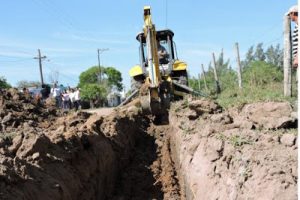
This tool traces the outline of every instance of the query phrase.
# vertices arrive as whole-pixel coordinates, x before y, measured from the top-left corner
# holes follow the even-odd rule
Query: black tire
[[[188,80],[187,71],[183,70],[185,71],[174,71],[172,77],[173,79],[178,81],[179,84],[183,85],[188,86]],[[174,94],[174,95],[173,99],[177,101],[178,100],[182,100],[183,98],[184,97],[180,96]],[[181,88],[177,86],[174,86],[174,89],[178,91],[184,92],[186,91]]]

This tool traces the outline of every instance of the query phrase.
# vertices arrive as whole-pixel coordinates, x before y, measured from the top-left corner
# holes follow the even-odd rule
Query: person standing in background
[[[77,87],[74,93],[74,97],[75,103],[74,101],[75,109],[76,111],[81,108],[80,93],[80,88]]]
[[[62,101],[61,96],[61,91],[59,87],[58,88],[56,83],[54,83],[53,87],[51,89],[51,95],[54,99],[55,98],[56,107],[59,108],[61,108]]]
[[[297,5],[293,5],[286,14],[287,15],[290,17],[291,21],[295,23],[294,32],[293,30],[292,37],[292,59],[293,57],[292,66],[295,68],[299,67],[298,66],[298,7]]]

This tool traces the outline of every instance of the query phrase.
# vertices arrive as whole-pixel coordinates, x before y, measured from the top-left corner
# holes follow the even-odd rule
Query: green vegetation
[[[0,90],[2,88],[3,89],[7,88],[11,88],[11,85],[8,83],[7,82],[5,78],[4,77],[0,77]]]
[[[221,88],[221,93],[216,95],[216,84],[214,80],[213,69],[210,63],[208,70],[205,74],[208,90],[205,89],[203,73],[200,79],[200,91],[208,94],[213,98],[223,107],[227,108],[233,106],[237,106],[252,102],[263,101],[287,101],[294,102],[297,96],[296,74],[294,70],[292,79],[293,97],[283,97],[283,51],[278,44],[276,47],[271,46],[264,50],[262,42],[255,47],[250,47],[246,54],[245,58],[242,62],[242,69],[243,89],[238,88],[237,72],[233,70],[229,64],[229,59],[225,63],[222,51],[216,62],[218,76]],[[199,92],[199,79],[192,77],[189,81],[190,86]]]
[[[98,101],[101,105],[105,101],[108,94],[112,91],[119,91],[123,90],[121,73],[119,71],[112,67],[101,67],[102,76],[101,77],[101,81],[100,83],[99,77],[100,71],[98,66],[93,66],[88,69],[80,74],[79,79],[79,83],[78,85],[81,89],[81,95],[82,99],[92,101]]]
[[[41,86],[41,83],[38,81],[34,81],[20,80],[22,81],[18,81],[17,86],[17,88],[26,88],[33,87],[37,87]]]
[[[248,139],[242,136],[238,135],[227,136],[221,133],[220,132],[217,136],[217,139],[221,140],[225,142],[228,142],[236,148],[240,147],[247,144],[250,145],[251,145],[255,142],[250,139]]]
[[[229,138],[229,142],[235,147],[239,147],[246,144],[250,144],[250,145],[254,142],[243,137],[238,135],[233,135],[235,136],[232,136]]]
[[[6,133],[0,134],[0,139],[2,139],[6,141],[10,141],[11,142],[16,135],[17,137],[17,133],[15,132],[8,132]]]

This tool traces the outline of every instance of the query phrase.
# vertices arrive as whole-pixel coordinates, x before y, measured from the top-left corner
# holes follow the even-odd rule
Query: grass
[[[217,139],[224,141],[227,141],[228,142],[235,147],[235,148],[240,147],[246,144],[252,145],[253,143],[253,141],[244,137],[243,137],[239,135],[227,136],[221,133],[220,133],[217,135]]]
[[[191,126],[186,125],[184,121],[181,121],[179,127],[184,133],[186,135],[192,134],[196,132],[193,132],[195,128],[193,127],[189,127]]]
[[[278,101],[280,102],[287,101],[293,104],[297,98],[297,88],[294,87],[292,93],[292,97],[284,97],[283,94],[283,84],[281,83],[270,83],[272,84],[268,84],[261,86],[251,86],[247,85],[241,90],[238,88],[234,88],[225,90],[217,97],[217,101],[222,107],[227,108],[235,106],[239,106],[243,105],[247,103],[251,103],[265,101]]]
[[[235,147],[239,147],[245,144],[250,144],[250,145],[254,142],[238,135],[233,135],[235,136],[231,136],[229,139],[230,143]]]
[[[10,133],[6,133],[0,134],[0,138],[6,141],[12,141],[13,139],[17,134],[16,132],[8,132]]]

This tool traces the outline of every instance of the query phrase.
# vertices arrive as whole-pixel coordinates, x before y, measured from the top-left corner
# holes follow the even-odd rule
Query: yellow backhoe
[[[141,105],[144,112],[156,115],[164,114],[169,109],[171,100],[182,99],[185,94],[190,93],[196,93],[192,89],[188,87],[187,64],[184,62],[179,60],[177,56],[176,46],[173,40],[174,33],[168,29],[156,31],[155,26],[152,21],[151,16],[151,10],[150,6],[144,6],[144,23],[143,32],[139,33],[136,37],[140,44],[139,50],[140,56],[140,65],[137,65],[130,69],[132,95],[123,102],[122,105],[128,102],[133,97],[139,95]]]

